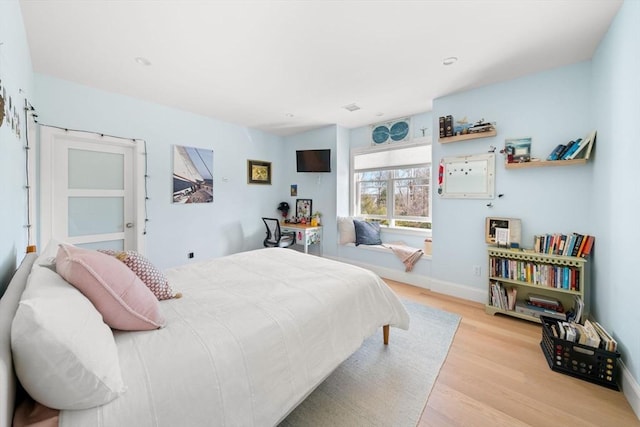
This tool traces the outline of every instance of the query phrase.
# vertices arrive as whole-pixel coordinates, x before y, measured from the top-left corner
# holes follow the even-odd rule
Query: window
[[[354,215],[379,222],[390,227],[418,229],[431,229],[431,145],[420,144],[382,150],[376,149],[354,151],[352,155],[353,199]]]

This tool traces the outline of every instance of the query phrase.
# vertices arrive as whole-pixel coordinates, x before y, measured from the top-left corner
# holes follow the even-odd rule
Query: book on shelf
[[[593,248],[595,237],[591,235],[585,235],[578,233],[573,233],[569,235],[554,233],[555,234],[534,235],[533,250],[538,253],[553,255],[559,255],[586,258],[591,252]]]
[[[577,151],[582,143],[583,139],[581,138],[577,138],[571,145],[563,154],[561,158],[563,160],[568,160],[568,159],[572,158],[573,154]]]
[[[517,301],[515,307],[516,312],[538,318],[542,316],[561,320],[565,320],[568,318],[566,313],[533,305],[525,301]]]
[[[558,144],[555,149],[551,152],[547,158],[548,161],[558,160],[558,157],[560,153],[564,150],[565,146],[565,144]]]
[[[569,160],[583,158],[588,160],[596,137],[596,131],[594,130],[583,138],[578,138],[565,144],[559,144],[551,151],[547,157],[547,161],[564,160]]]
[[[589,255],[593,247],[595,237],[591,235],[587,235],[583,240],[583,243],[586,239],[586,243],[583,244],[579,250],[577,256],[585,258]]]
[[[446,117],[445,115],[445,137],[449,137],[453,136],[453,118],[451,115],[447,115]]]
[[[439,137],[442,138],[446,136],[445,122],[445,118],[444,116],[440,116],[439,119]]]
[[[571,151],[571,152],[566,154],[565,157],[566,160],[570,160],[575,158],[579,158],[578,156],[582,153],[584,153],[584,151],[589,144],[590,140],[588,136],[583,139],[580,140],[579,144],[576,145]]]
[[[597,134],[596,130],[594,130],[584,139],[588,139],[583,150],[580,150],[581,154],[577,155],[573,158],[582,158],[589,159],[594,143],[595,145],[596,138],[596,134]],[[582,155],[583,152],[584,155]]]
[[[546,287],[551,288],[580,291],[580,276],[581,272],[580,268],[573,266],[566,266],[553,264],[532,262],[527,260],[513,260],[502,258],[498,258],[490,257],[489,274],[491,278],[503,278]]]
[[[574,295],[574,305],[572,310],[568,314],[567,319],[573,322],[580,323],[584,312],[584,300],[578,295]]]
[[[572,140],[567,143],[564,148],[558,155],[558,160],[564,160],[566,155],[571,151],[573,150],[577,143],[578,144],[579,144],[579,140]]]
[[[559,300],[551,297],[543,296],[545,295],[530,294],[527,299],[530,304],[540,307],[560,312],[564,312],[564,308]]]
[[[572,248],[570,256],[572,256],[576,257],[578,253],[580,247],[584,238],[584,235],[578,234],[576,234],[576,240],[575,240],[573,248]]]
[[[547,158],[547,160],[552,161],[559,160],[561,159],[563,154],[568,150],[573,142],[574,141],[569,141],[568,143],[564,144],[558,144],[550,153]]]
[[[517,288],[514,287],[506,289],[501,283],[492,280],[491,285],[491,305],[498,308],[505,310],[514,310],[515,305],[516,301],[517,292]]]

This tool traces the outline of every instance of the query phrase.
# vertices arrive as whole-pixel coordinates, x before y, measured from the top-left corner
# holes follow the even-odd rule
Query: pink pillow
[[[156,296],[158,300],[164,300],[174,298],[180,298],[183,294],[174,292],[169,284],[165,275],[146,258],[140,254],[132,250],[124,251],[118,251],[106,249],[99,249],[98,251],[115,257],[121,261],[137,275],[141,280],[152,292]]]
[[[114,257],[92,250],[85,249],[61,243],[56,258],[56,272],[82,292],[94,305],[102,315],[105,323],[114,329],[127,330],[150,330],[164,326],[164,320],[160,313],[158,302],[155,296],[135,274],[125,265]]]

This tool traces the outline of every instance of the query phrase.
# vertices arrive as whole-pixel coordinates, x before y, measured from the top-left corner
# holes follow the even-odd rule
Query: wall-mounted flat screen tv
[[[296,150],[296,156],[297,172],[331,172],[331,149],[316,149],[314,150]]]

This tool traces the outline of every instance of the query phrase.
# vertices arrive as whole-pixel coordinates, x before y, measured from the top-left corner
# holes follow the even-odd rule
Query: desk
[[[317,244],[319,251],[319,255],[322,256],[322,226],[313,226],[302,224],[281,223],[281,232],[295,232],[296,240],[296,244],[303,245],[304,247],[304,252],[307,253],[310,245]]]

